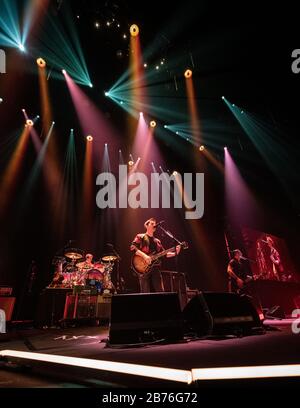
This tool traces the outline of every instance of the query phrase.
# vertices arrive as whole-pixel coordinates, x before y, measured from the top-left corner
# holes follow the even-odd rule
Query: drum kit
[[[84,252],[77,248],[68,248],[64,251],[64,255],[60,257],[55,257],[52,263],[55,267],[55,272],[54,277],[49,287],[64,288],[71,288],[73,289],[79,286],[93,286],[97,288],[98,293],[111,293],[115,291],[115,289],[111,279],[112,273],[115,263],[119,261],[118,257],[114,254],[110,254],[102,257],[99,261],[92,263],[92,255],[90,260],[87,255],[84,259]]]

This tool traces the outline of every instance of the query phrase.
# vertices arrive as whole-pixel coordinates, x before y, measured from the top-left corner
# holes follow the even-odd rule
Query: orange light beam
[[[199,146],[201,143],[201,136],[199,116],[195,97],[195,92],[194,85],[192,77],[188,78],[186,78],[186,87],[187,91],[188,103],[191,120],[192,133],[195,141]]]
[[[30,130],[28,126],[25,125],[15,150],[5,171],[0,188],[0,215],[5,211],[6,207],[10,200],[16,186],[21,170],[26,150],[28,145]]]

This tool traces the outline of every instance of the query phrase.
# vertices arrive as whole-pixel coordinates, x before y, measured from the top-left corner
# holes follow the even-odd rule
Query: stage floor
[[[272,320],[263,322],[267,329],[266,333],[262,335],[256,335],[239,338],[188,340],[181,343],[172,344],[150,345],[142,347],[124,348],[110,348],[106,346],[106,340],[108,336],[108,327],[102,326],[89,326],[47,329],[11,329],[9,335],[10,339],[0,341],[0,350],[14,350],[100,360],[131,363],[188,370],[198,368],[264,365],[295,364],[300,364],[300,350],[299,346],[300,336],[292,332],[292,320]],[[107,377],[90,377],[80,378],[80,374],[69,381],[64,378],[55,378],[55,369],[50,376],[35,371],[27,373],[18,370],[9,370],[5,369],[0,370],[0,387],[94,387],[129,385],[127,380],[124,384],[112,374]],[[133,380],[135,386],[147,386],[150,380],[141,378]]]

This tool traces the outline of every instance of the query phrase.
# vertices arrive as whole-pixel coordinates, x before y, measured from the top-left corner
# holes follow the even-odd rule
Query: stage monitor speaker
[[[177,293],[148,293],[144,294],[127,294],[115,295],[112,297],[111,312],[111,318],[109,334],[109,345],[117,345],[115,344],[125,345],[147,343],[158,341],[178,341],[183,339],[184,332],[183,327],[183,322],[178,295]]]
[[[11,321],[12,319],[14,307],[16,299],[15,297],[0,297],[0,309],[4,310],[5,312],[6,317],[6,321]]]
[[[185,323],[186,332],[195,332],[198,336],[217,335],[227,335],[232,334],[237,335],[243,335],[250,334],[257,328],[261,328],[262,326],[259,316],[255,308],[251,302],[248,296],[240,295],[233,293],[201,292],[193,298],[192,298],[183,311],[183,315]]]

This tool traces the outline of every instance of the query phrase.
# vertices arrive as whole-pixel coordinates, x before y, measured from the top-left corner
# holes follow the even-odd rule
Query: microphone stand
[[[158,225],[159,228],[169,237],[175,242],[179,245],[183,244],[170,232],[171,231],[165,229],[162,225]],[[178,274],[178,255],[175,247],[175,265],[176,271]]]
[[[115,249],[113,245],[109,245],[110,248],[113,253],[117,258],[117,266],[116,281],[117,291],[121,290],[122,292],[124,288],[123,285],[123,281],[121,285],[120,268],[120,264],[121,258]]]

